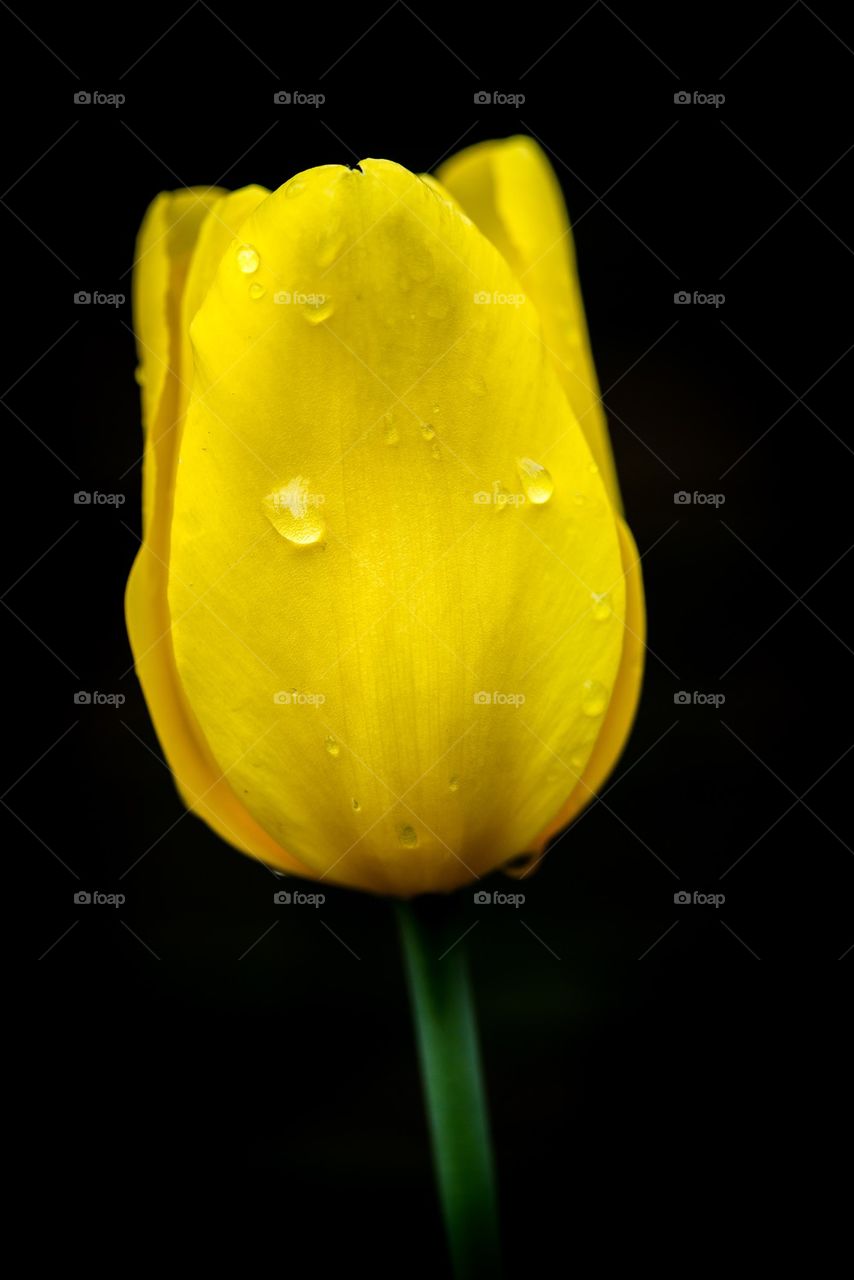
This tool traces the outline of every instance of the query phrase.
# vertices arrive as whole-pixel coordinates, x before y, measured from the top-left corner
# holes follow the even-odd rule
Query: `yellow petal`
[[[191,375],[191,360],[187,335],[189,323],[211,280],[220,257],[248,215],[266,193],[258,187],[230,195],[204,190],[161,195],[151,206],[140,234],[134,278],[134,314],[142,372],[144,422],[146,434],[144,469],[145,518],[143,542],[130,575],[126,600],[127,624],[137,670],[158,735],[184,801],[226,839],[238,847],[276,865],[300,869],[251,818],[222,777],[183,694],[175,669],[167,599],[167,572],[175,465]]]
[[[625,745],[634,720],[641,689],[645,650],[645,609],[640,563],[633,537],[624,521],[618,518],[618,525],[626,590],[625,632],[622,656],[610,704],[599,734],[582,775],[576,779],[572,764],[562,761],[573,784],[568,800],[531,847],[537,854],[541,853],[551,838],[571,822],[597,794],[612,771]]]
[[[426,184],[390,162],[364,161],[361,172],[331,167],[302,174],[260,204],[225,253],[192,327],[196,364],[176,475],[169,584],[174,649],[182,690],[216,762],[259,826],[320,878],[400,895],[453,888],[501,864],[535,839],[566,799],[565,771],[554,769],[555,755],[590,759],[621,661],[625,599],[619,540],[610,498],[541,339],[539,314],[492,243]],[[590,605],[607,591],[611,617],[604,622]]]
[[[620,498],[605,417],[599,396],[568,217],[558,181],[542,149],[529,137],[519,136],[500,141],[479,143],[453,156],[439,169],[440,182],[499,250],[540,312],[545,340],[559,377],[585,434],[615,507],[620,509]]]
[[[210,210],[223,194],[220,189],[190,188],[174,192],[161,193],[148,208],[137,239],[132,292],[134,330],[137,338],[138,374],[141,385],[143,427],[145,439],[145,464],[143,468],[143,531],[147,531],[153,509],[156,480],[156,465],[153,446],[157,431],[172,428],[173,410],[162,403],[166,396],[172,406],[178,381],[177,370],[180,353],[180,304],[189,265],[200,229]]]

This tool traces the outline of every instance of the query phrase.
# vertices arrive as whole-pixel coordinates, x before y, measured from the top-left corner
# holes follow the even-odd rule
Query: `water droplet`
[[[135,380],[139,386],[144,386],[146,383],[146,379],[145,372],[142,365],[138,365],[134,371]]]
[[[312,325],[317,325],[329,318],[334,310],[334,304],[331,298],[326,295],[309,293],[304,295],[301,305],[301,312],[305,320]]]
[[[582,506],[586,504],[586,496],[582,493],[576,490],[572,495],[572,501],[577,506]]]
[[[439,320],[445,319],[448,315],[450,310],[450,302],[446,291],[441,286],[436,286],[429,292],[425,306],[425,310],[428,317]]]
[[[256,301],[261,299],[265,294],[266,291],[264,286],[258,282],[253,282],[249,288],[249,294],[251,299]]]
[[[542,505],[548,502],[554,493],[554,485],[551,475],[543,465],[527,457],[517,458],[517,467],[527,499],[535,505]]]
[[[238,266],[240,271],[246,274],[251,274],[258,270],[260,259],[256,250],[250,245],[244,245],[238,248],[236,256]]]
[[[608,705],[609,693],[605,686],[596,680],[586,680],[583,685],[581,709],[584,714],[592,718],[602,715]]]
[[[579,774],[584,767],[585,763],[585,758],[582,754],[577,752],[571,756],[570,760],[571,768]]]
[[[352,800],[352,807],[355,812],[360,812],[362,807],[360,802],[355,796]]]
[[[594,619],[598,621],[605,621],[610,618],[612,612],[607,597],[607,593],[598,593],[594,592],[590,594],[592,603],[591,609]]]
[[[273,526],[282,537],[297,545],[309,545],[319,542],[325,533],[325,523],[320,514],[321,496],[310,493],[308,480],[300,475],[294,477],[279,489],[265,496],[262,503],[265,513]]]
[[[325,748],[328,754],[334,758],[337,758],[340,754],[340,745],[334,737],[330,735],[325,740]]]
[[[433,403],[432,408],[432,412],[433,416],[437,416],[440,412],[440,407],[437,403]]]
[[[448,785],[450,792],[458,792],[460,785],[460,780],[458,775],[452,775],[449,781]]]
[[[412,848],[416,846],[418,842],[418,837],[416,832],[411,826],[407,825],[401,828],[399,832],[399,841],[401,845],[408,848]]]
[[[599,470],[598,466],[595,462],[591,462],[588,467],[588,471],[592,474],[598,474]]]
[[[433,440],[437,433],[431,424],[426,422],[421,424],[421,433],[424,439],[427,441]]]
[[[286,198],[292,199],[300,195],[305,189],[305,184],[297,179],[293,179],[286,184],[285,193]]]

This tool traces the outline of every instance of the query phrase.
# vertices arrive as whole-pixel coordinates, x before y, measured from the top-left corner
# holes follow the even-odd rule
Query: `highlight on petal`
[[[193,386],[182,427],[168,550],[168,602],[160,613],[171,633],[175,664],[160,671],[163,699],[180,702],[185,723],[174,739],[188,740],[265,838],[319,878],[400,895],[451,889],[502,864],[537,839],[566,801],[566,773],[554,760],[573,759],[582,778],[597,771],[596,739],[620,698],[626,596],[620,545],[600,442],[580,426],[560,363],[548,354],[554,332],[530,244],[513,225],[533,266],[522,297],[517,262],[442,197],[441,190],[387,161],[367,160],[357,171],[331,166],[301,174],[259,204],[215,255],[222,258],[192,320]],[[507,218],[506,193],[495,206]]]
[[[453,156],[439,168],[440,183],[500,251],[540,313],[545,341],[567,396],[584,432],[615,508],[620,510],[620,497],[604,412],[601,405],[574,252],[572,233],[559,183],[542,149],[530,137],[520,136],[477,144]]]

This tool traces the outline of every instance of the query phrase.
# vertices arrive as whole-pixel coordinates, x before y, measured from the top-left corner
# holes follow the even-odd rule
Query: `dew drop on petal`
[[[249,288],[249,294],[251,299],[257,301],[264,297],[266,291],[264,286],[258,282],[253,282]]]
[[[292,199],[300,195],[305,189],[305,184],[297,179],[293,179],[285,186],[285,195],[287,199]]]
[[[608,602],[607,593],[599,593],[593,592],[591,595],[591,611],[593,616],[596,621],[607,621],[611,616],[611,608]]]
[[[331,735],[325,739],[325,748],[327,752],[331,757],[336,758],[340,755],[340,743]]]
[[[594,680],[588,680],[583,683],[581,708],[584,715],[593,718],[601,716],[608,705],[609,695],[607,688],[599,682]]]
[[[398,836],[400,844],[408,848],[412,848],[416,846],[418,842],[418,837],[416,832],[413,827],[406,825],[401,828]]]
[[[355,812],[360,812],[362,807],[360,802],[355,796],[352,800],[352,807]]]
[[[301,306],[301,313],[304,319],[312,326],[318,325],[329,318],[334,310],[334,304],[330,296],[319,294],[306,294]]]
[[[236,257],[239,270],[246,274],[251,274],[258,270],[260,259],[256,250],[250,245],[244,244],[239,247],[237,251]]]
[[[320,504],[319,495],[310,493],[308,480],[299,475],[294,477],[283,486],[264,497],[262,503],[265,514],[278,533],[288,541],[297,545],[309,545],[319,542],[325,533],[325,523],[319,511]]]
[[[460,785],[460,780],[458,775],[452,775],[449,780],[448,787],[451,792],[458,792]]]
[[[423,438],[427,441],[433,440],[436,435],[436,431],[430,423],[425,422],[421,424],[421,433]]]
[[[554,485],[551,475],[543,465],[530,458],[523,457],[517,459],[517,467],[525,494],[529,501],[536,505],[542,505],[548,502],[554,493]]]

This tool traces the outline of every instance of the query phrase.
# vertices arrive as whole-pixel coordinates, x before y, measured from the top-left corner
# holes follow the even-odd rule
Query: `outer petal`
[[[640,694],[644,663],[646,626],[642,576],[637,549],[628,527],[622,519],[618,520],[626,593],[625,633],[622,656],[610,704],[591,754],[581,776],[577,771],[577,764],[563,759],[559,762],[572,789],[566,802],[533,843],[530,850],[541,855],[550,839],[570,823],[598,793],[612,771],[627,741],[636,712]],[[519,875],[527,874],[524,861],[517,870]]]
[[[543,151],[531,138],[522,136],[478,144],[455,155],[438,170],[442,184],[502,254],[541,314],[544,337],[558,374],[598,464],[615,507],[620,510],[620,499],[605,417],[601,405],[574,253],[572,235],[559,184]]]
[[[476,295],[511,298],[519,284],[492,244],[423,182],[389,162],[365,161],[362,172],[329,167],[301,175],[261,204],[228,250],[194,322],[195,376],[177,471],[169,583],[175,654],[183,690],[216,760],[260,826],[321,877],[399,895],[455,887],[499,864],[534,840],[566,798],[565,774],[552,768],[555,755],[589,759],[621,661],[625,596],[617,532],[609,495],[543,345],[534,305],[477,304]],[[546,460],[556,489],[546,504],[479,502],[477,495],[523,497],[516,459]],[[296,532],[293,524],[325,537],[300,546],[276,531]],[[595,617],[593,594],[607,592],[613,617]],[[286,511],[270,503],[285,493]]]
[[[220,257],[245,218],[267,193],[258,187],[230,195],[204,190],[163,194],[151,205],[140,234],[134,280],[134,315],[141,364],[146,441],[144,465],[144,541],[131,571],[126,598],[127,623],[136,666],[157,733],[184,801],[226,839],[238,847],[276,865],[301,870],[295,860],[284,854],[243,808],[212,757],[182,691],[175,669],[167,597],[167,573],[175,466],[191,376],[191,361],[187,331],[190,319],[206,291]]]

